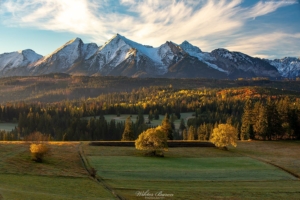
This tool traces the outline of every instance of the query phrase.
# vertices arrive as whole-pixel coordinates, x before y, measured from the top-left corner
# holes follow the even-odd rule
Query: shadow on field
[[[215,145],[213,143],[209,142],[204,142],[186,141],[168,141],[168,146],[169,148],[176,147],[215,147]],[[135,142],[133,141],[125,141],[127,142],[119,141],[99,141],[95,142],[90,142],[89,145],[92,146],[111,146],[128,147],[135,147]]]

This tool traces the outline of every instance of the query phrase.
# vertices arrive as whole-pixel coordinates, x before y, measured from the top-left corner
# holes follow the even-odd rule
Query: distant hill
[[[0,103],[25,101],[26,102],[56,102],[68,100],[75,100],[92,98],[104,94],[118,92],[126,92],[130,93],[136,89],[146,87],[171,87],[175,89],[196,89],[200,88],[217,89],[227,89],[240,87],[257,86],[265,88],[271,88],[270,93],[278,95],[279,94],[294,94],[298,96],[300,91],[300,81],[285,81],[255,80],[245,80],[247,79],[238,80],[198,79],[200,78],[192,79],[146,78],[133,78],[121,76],[73,76],[66,74],[59,73],[57,74],[50,74],[38,76],[14,77],[10,77],[0,78]]]

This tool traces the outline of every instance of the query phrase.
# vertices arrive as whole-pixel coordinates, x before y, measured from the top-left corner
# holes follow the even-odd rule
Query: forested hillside
[[[72,76],[65,74],[49,74],[49,75],[30,77],[14,77],[0,78],[0,103],[3,104],[9,102],[18,102],[22,101],[26,102],[47,103],[58,102],[66,100],[73,100],[93,98],[103,94],[118,92],[130,92],[134,89],[138,89],[143,87],[147,88],[151,86],[159,86],[164,87],[172,85],[173,89],[202,89],[206,88],[210,89],[214,88],[217,89],[232,88],[244,86],[261,86],[267,88],[273,88],[276,94],[280,94],[287,90],[300,92],[300,81],[272,81],[262,78],[254,78],[250,80],[243,79],[235,80],[198,79],[178,79],[156,78],[135,78],[121,77],[99,76],[90,77],[84,76]]]
[[[72,77],[59,74],[44,77],[16,78],[0,79],[0,83],[4,86],[1,95],[9,92],[9,86],[12,95],[18,95],[14,101],[2,103],[0,111],[0,121],[5,122],[18,122],[18,126],[12,133],[1,131],[0,140],[16,140],[23,139],[30,134],[37,131],[47,135],[50,140],[120,140],[124,129],[124,122],[106,120],[105,115],[111,114],[117,116],[128,114],[138,114],[138,118],[131,118],[135,138],[143,131],[152,126],[151,120],[167,114],[165,118],[173,139],[209,140],[212,129],[221,123],[230,123],[239,130],[239,139],[260,139],[264,140],[287,139],[300,139],[300,97],[297,86],[300,82],[259,80],[220,81],[214,80],[188,79],[135,79],[120,77],[116,78],[110,77]],[[18,87],[22,87],[21,82],[25,90],[34,90],[27,97],[25,101],[20,101],[21,93],[17,93]],[[181,113],[194,112],[194,116],[185,121],[181,117]],[[179,128],[175,128],[174,121],[182,119]],[[68,94],[63,93],[70,89]],[[68,100],[67,96],[72,97]],[[144,118],[145,113],[148,117]],[[92,117],[87,119],[83,117]]]

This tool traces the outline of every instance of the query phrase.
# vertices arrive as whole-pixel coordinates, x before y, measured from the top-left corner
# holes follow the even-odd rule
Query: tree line
[[[0,132],[0,140],[19,140],[36,131],[43,133],[53,140],[65,141],[72,140],[121,140],[129,120],[123,122],[112,120],[108,122],[105,118],[106,113],[118,116],[125,114],[139,114],[136,119],[130,118],[131,127],[133,138],[137,138],[140,133],[151,127],[151,120],[159,118],[159,115],[165,115],[163,122],[168,132],[169,139],[200,140],[209,140],[213,129],[223,123],[228,123],[234,126],[238,131],[238,138],[243,140],[250,139],[272,140],[279,139],[300,139],[300,112],[299,99],[295,97],[289,97],[285,95],[270,95],[267,90],[257,95],[244,96],[250,91],[241,89],[232,90],[202,89],[180,90],[170,86],[164,87],[154,87],[135,89],[131,92],[126,92],[103,94],[95,98],[70,101],[63,101],[56,103],[7,103],[0,106],[0,120],[8,122],[18,122],[17,128],[10,133]],[[182,112],[194,112],[194,116],[186,121],[180,117]],[[174,123],[175,119],[180,119],[180,127],[176,129]],[[148,120],[144,119],[144,114],[148,114]]]

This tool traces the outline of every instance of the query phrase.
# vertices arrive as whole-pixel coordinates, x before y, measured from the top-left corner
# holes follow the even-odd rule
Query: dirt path
[[[84,151],[82,147],[83,144],[81,142],[78,146],[78,152],[81,159],[84,167],[85,169],[91,176],[93,178],[103,187],[112,193],[116,198],[121,200],[125,200],[126,199],[122,197],[114,191],[112,187],[107,184],[100,176],[96,175],[94,177],[94,173],[95,173],[94,169],[90,164],[84,153]]]

